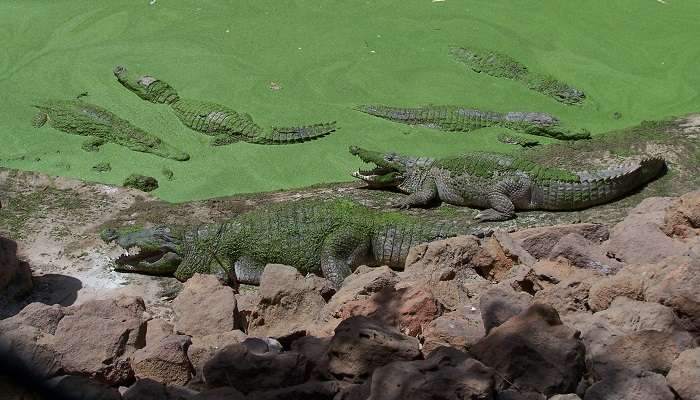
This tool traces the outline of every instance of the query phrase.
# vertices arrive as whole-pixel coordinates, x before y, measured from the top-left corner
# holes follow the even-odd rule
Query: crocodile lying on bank
[[[454,47],[449,49],[449,54],[458,61],[466,65],[476,72],[483,73],[495,77],[510,79],[522,82],[530,89],[551,97],[560,102],[571,105],[583,102],[586,96],[583,91],[574,88],[565,83],[550,76],[532,72],[526,66],[507,55],[490,50],[461,47]]]
[[[666,166],[662,158],[646,158],[638,162],[593,172],[573,172],[536,164],[525,159],[497,153],[477,152],[441,159],[402,156],[394,153],[383,153],[365,150],[354,146],[349,150],[365,162],[375,164],[376,168],[367,171],[359,170],[351,175],[366,182],[372,188],[395,188],[408,195],[395,206],[402,208],[427,205],[435,200],[439,200],[456,205],[485,208],[476,218],[481,221],[499,221],[513,218],[516,210],[575,210],[605,203],[624,196],[660,175]]]
[[[577,140],[590,138],[590,134],[586,131],[578,132],[572,132],[561,126],[556,118],[549,114],[537,112],[513,112],[503,113],[488,111],[484,111],[458,106],[441,106],[431,105],[414,108],[407,108],[378,105],[359,105],[355,110],[395,122],[413,125],[417,125],[452,132],[467,132],[486,127],[502,127],[529,134],[550,137],[562,140]]]
[[[191,129],[215,137],[212,145],[223,145],[240,141],[259,144],[284,144],[302,142],[315,139],[335,131],[335,122],[295,127],[273,127],[270,131],[266,131],[255,123],[249,114],[235,111],[225,106],[215,103],[181,98],[175,89],[165,82],[152,76],[130,72],[125,66],[116,66],[113,72],[121,84],[144,100],[154,103],[170,105],[175,114],[182,123]]]
[[[418,244],[453,236],[478,232],[440,223],[423,221],[400,213],[375,211],[352,201],[341,199],[328,201],[314,200],[283,203],[267,206],[238,216],[224,223],[207,225],[191,230],[177,230],[165,227],[126,232],[109,229],[102,232],[103,241],[115,241],[129,253],[116,260],[116,270],[161,275],[173,275],[180,280],[186,280],[196,273],[216,274],[231,282],[258,284],[264,266],[269,263],[281,263],[293,266],[303,273],[321,274],[337,286],[359,265],[388,265],[394,268],[402,268],[410,248]]]
[[[33,106],[39,109],[32,122],[33,126],[40,127],[47,123],[54,128],[70,134],[90,137],[82,147],[87,150],[94,151],[107,142],[114,143],[128,148],[134,151],[149,153],[162,157],[182,161],[189,160],[189,155],[164,142],[159,138],[146,132],[103,108],[80,100],[48,100]]]

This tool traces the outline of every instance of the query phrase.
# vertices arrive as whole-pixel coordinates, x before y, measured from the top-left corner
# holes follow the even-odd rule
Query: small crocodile
[[[563,140],[577,140],[590,138],[590,134],[586,131],[572,132],[560,125],[558,119],[548,113],[534,112],[512,112],[502,113],[490,111],[485,111],[459,106],[450,106],[430,105],[414,108],[408,108],[378,105],[361,105],[355,107],[355,110],[395,122],[413,125],[417,125],[452,132],[467,132],[486,127],[500,127],[538,136],[545,136]]]
[[[70,134],[90,137],[83,145],[84,149],[92,151],[96,150],[106,142],[114,143],[128,148],[134,151],[149,153],[162,157],[182,161],[189,160],[189,155],[164,142],[159,138],[148,133],[101,107],[77,99],[75,100],[48,100],[34,106],[39,109],[32,122],[33,126],[40,127],[47,123],[54,128]]]
[[[308,200],[270,205],[242,214],[222,223],[201,226],[193,229],[177,229],[164,226],[137,231],[104,230],[101,235],[103,240],[116,243],[128,252],[116,260],[116,270],[161,275],[173,275],[180,280],[186,280],[196,273],[216,274],[232,283],[258,284],[265,265],[269,263],[281,263],[293,266],[303,273],[321,274],[337,286],[359,265],[387,265],[393,268],[402,268],[410,248],[418,244],[461,234],[484,232],[459,228],[446,223],[430,222],[399,213],[375,211],[348,199]]]
[[[349,150],[365,162],[375,164],[375,169],[354,171],[353,176],[364,181],[371,187],[397,189],[408,195],[394,206],[401,208],[424,206],[437,200],[456,205],[484,208],[475,218],[481,221],[500,221],[513,218],[516,210],[575,210],[602,204],[624,196],[660,175],[665,168],[665,160],[655,157],[645,158],[641,161],[592,172],[573,172],[534,163],[526,159],[503,154],[483,152],[473,152],[454,157],[439,159],[424,157],[409,157],[396,154],[371,151],[352,146]]]
[[[269,132],[257,125],[249,114],[235,111],[226,106],[215,103],[181,98],[175,89],[167,83],[155,77],[131,72],[125,66],[116,66],[113,73],[121,84],[142,99],[153,103],[170,105],[173,111],[180,121],[190,129],[215,137],[211,145],[223,145],[241,141],[259,144],[285,144],[302,142],[312,140],[326,135],[336,130],[335,122],[293,127],[273,127]]]
[[[477,73],[483,73],[495,77],[509,79],[521,82],[530,89],[551,97],[560,102],[571,105],[583,102],[586,96],[584,92],[552,77],[530,71],[526,66],[507,55],[495,51],[482,49],[462,47],[454,47],[449,49],[449,54],[456,60],[466,65]]]

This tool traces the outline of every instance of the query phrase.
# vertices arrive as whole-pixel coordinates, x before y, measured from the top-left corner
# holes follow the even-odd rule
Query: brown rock
[[[685,330],[671,308],[665,306],[658,303],[646,302],[634,300],[624,297],[617,297],[608,309],[595,313],[596,319],[604,321],[620,329],[624,332],[629,333],[647,330],[653,330],[663,332],[672,332]]]
[[[579,396],[575,394],[559,394],[561,395],[556,395],[549,398],[549,400],[581,400]]]
[[[205,363],[209,360],[221,349],[229,345],[241,343],[247,338],[246,334],[239,330],[225,332],[201,337],[193,337],[192,342],[187,351],[188,357],[192,365],[196,376],[202,378],[202,369]]]
[[[616,274],[616,275],[605,277],[591,284],[588,297],[588,305],[593,312],[607,309],[615,298],[620,297],[625,297],[636,300],[643,300],[643,275],[634,271],[637,266],[628,266]]]
[[[170,336],[174,333],[174,329],[173,325],[169,322],[161,318],[154,318],[156,319],[149,320],[147,324],[146,341],[147,344],[159,342],[160,340]]]
[[[700,335],[700,289],[700,258],[681,257],[667,259],[650,268],[648,273],[644,277],[645,282],[644,291],[644,297],[647,301],[658,302],[672,308],[681,319],[686,329],[697,335]]]
[[[318,336],[330,336],[338,325],[342,320],[342,315],[341,311],[345,304],[353,301],[365,299],[387,287],[393,287],[398,281],[397,274],[387,266],[372,268],[364,266],[360,266],[349,276],[344,280],[343,285],[339,290],[322,309],[317,319],[318,328],[313,332],[308,332]]]
[[[419,343],[417,339],[409,336],[403,335],[366,317],[356,316],[345,320],[339,324],[331,341],[328,352],[329,356],[329,371],[336,376],[361,381],[369,377],[376,368],[387,364],[393,361],[406,360],[413,360],[420,357]]]
[[[71,376],[65,375],[53,378],[45,382],[45,387],[50,390],[52,394],[60,394],[62,399],[84,399],[107,400],[121,400],[122,398],[118,390],[100,382],[81,376]]]
[[[351,301],[343,305],[339,311],[342,320],[354,316],[363,315],[397,328],[402,332],[410,336],[416,336],[422,332],[423,327],[442,314],[442,306],[432,294],[428,285],[419,285],[396,290],[394,287],[387,287],[368,298]]]
[[[648,371],[665,374],[670,370],[672,363],[680,353],[697,345],[694,339],[689,333],[681,331],[675,332],[663,332],[651,330],[642,330],[617,338],[607,347],[606,352],[599,354],[592,359],[592,370],[594,375],[600,379],[615,375],[628,375]]]
[[[6,320],[0,320],[0,357],[5,365],[15,365],[19,368],[23,367],[33,372],[37,379],[44,379],[55,375],[61,368],[61,356],[55,349],[55,337],[33,326],[20,324],[13,321],[14,317]]]
[[[276,264],[268,264],[265,268],[261,278],[260,291],[260,299],[257,307],[252,314],[249,322],[248,333],[252,335],[263,336],[281,337],[297,332],[307,332],[314,324],[314,319],[327,302],[321,295],[324,285],[329,285],[327,280],[314,276],[303,277],[294,267]]]
[[[686,194],[677,199],[668,209],[664,218],[664,223],[661,229],[669,236],[677,236],[683,238],[690,238],[700,235],[700,191],[695,191]]]
[[[194,396],[191,400],[246,400],[246,396],[234,388],[230,387],[222,387],[204,391]]]
[[[135,376],[139,379],[149,378],[168,385],[184,385],[190,380],[192,367],[187,357],[187,349],[191,342],[188,336],[173,334],[158,341],[149,343],[143,349],[137,350],[131,363]]]
[[[334,400],[336,395],[349,384],[336,381],[310,381],[302,384],[288,387],[263,391],[256,391],[249,394],[247,399],[256,400],[294,400],[303,399],[326,400]]]
[[[388,400],[409,399],[416,400],[440,398],[446,400],[477,399],[492,399],[494,392],[494,374],[492,370],[463,352],[450,348],[443,347],[434,352],[428,359],[415,361],[396,361],[375,370],[372,376],[371,394],[368,400]]]
[[[667,211],[674,203],[674,198],[652,197],[643,200],[638,206],[631,210],[625,219],[613,227],[610,233],[610,238],[606,246],[607,253],[624,262],[630,264],[656,263],[668,257],[685,255],[689,250],[688,245],[680,241],[667,236],[662,229]]]
[[[31,326],[36,328],[43,333],[54,335],[59,322],[65,315],[63,307],[56,305],[48,305],[36,302],[27,305],[16,315],[3,321],[3,324],[6,324],[4,329],[0,329],[0,332],[11,329],[10,325],[15,326],[20,325],[27,326]]]
[[[566,259],[573,265],[580,268],[593,270],[605,275],[613,274],[618,271],[623,267],[622,263],[614,259],[608,257],[603,249],[595,243],[576,233],[571,233],[562,237],[550,251],[548,258],[552,260],[560,258]]]
[[[542,289],[551,287],[572,276],[577,270],[567,259],[558,259],[556,260],[538,260],[532,267],[532,274],[537,278],[537,283]]]
[[[236,302],[233,290],[229,287],[222,284],[216,276],[207,274],[196,274],[186,282],[182,291],[175,299],[172,304],[176,318],[175,329],[177,333],[193,336],[204,336],[233,330],[241,326],[238,322]]]
[[[204,380],[209,387],[216,387],[231,386],[243,393],[292,386],[303,383],[309,377],[310,367],[308,362],[301,354],[294,352],[256,354],[252,352],[241,343],[228,346],[216,353],[214,357],[205,363],[203,370]]]
[[[700,368],[700,347],[683,351],[673,363],[671,369],[666,378],[668,383],[683,400],[700,400]]]
[[[503,390],[515,385],[522,391],[532,391],[550,395],[574,392],[585,370],[585,348],[578,336],[578,332],[563,325],[555,309],[544,304],[534,304],[521,313],[495,328],[483,339],[474,345],[470,351],[483,363],[497,370],[497,390]]]
[[[520,243],[510,234],[505,232],[498,231],[492,236],[496,239],[506,255],[512,260],[514,264],[521,264],[530,267],[537,261],[535,257],[522,247]]]
[[[146,321],[144,316],[145,306],[141,298],[133,297],[119,297],[114,299],[91,301],[65,309],[65,316],[59,321],[55,335],[55,348],[62,356],[62,366],[65,373],[93,376],[111,384],[123,382],[131,378],[133,374],[129,361],[135,351],[145,345]]]
[[[475,307],[464,307],[459,310],[444,315],[434,320],[427,325],[422,334],[423,340],[422,352],[426,356],[439,347],[444,346],[449,346],[464,350],[468,350],[473,345],[486,335],[480,311]]]
[[[313,336],[306,336],[294,341],[291,345],[291,350],[301,354],[308,360],[311,365],[312,371],[312,378],[317,378],[321,380],[331,380],[332,376],[329,371],[329,363],[328,350],[330,345],[331,337],[320,338]]]
[[[481,296],[479,307],[480,308],[485,332],[488,333],[494,328],[501,325],[509,319],[525,310],[532,302],[532,296],[523,292],[518,292],[509,286],[501,284],[493,287]]]
[[[142,379],[137,381],[122,394],[122,400],[189,400],[197,393],[188,389],[177,386],[167,386],[151,379]]]
[[[585,395],[584,400],[674,400],[674,395],[669,389],[663,376],[655,373],[647,372],[637,376],[615,376],[609,377],[592,385]]]
[[[430,276],[437,271],[445,267],[450,268],[456,271],[477,267],[487,268],[495,261],[481,248],[479,240],[474,236],[458,236],[442,240],[417,245],[410,249],[406,261],[404,270],[407,275]]]
[[[239,328],[245,332],[248,328],[248,324],[252,317],[252,313],[257,309],[260,299],[259,291],[258,293],[257,289],[255,292],[249,292],[236,294],[236,299],[239,317],[241,326]]]
[[[557,284],[537,292],[534,297],[535,302],[551,305],[557,310],[559,314],[564,315],[571,312],[584,311],[588,311],[588,299],[591,286],[600,279],[599,275],[593,270],[579,269],[573,274]]]
[[[7,238],[0,236],[0,303],[13,300],[26,295],[31,291],[32,287],[31,271],[28,264],[19,260],[17,256],[17,243]]]
[[[598,245],[609,238],[609,229],[603,224],[581,223],[579,224],[568,224],[531,228],[518,231],[511,234],[511,237],[525,250],[534,257],[538,259],[542,259],[548,256],[556,244],[565,236],[571,234],[576,234]]]

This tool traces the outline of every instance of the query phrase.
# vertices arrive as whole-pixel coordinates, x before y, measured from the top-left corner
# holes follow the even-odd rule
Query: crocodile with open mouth
[[[142,99],[152,103],[169,105],[179,120],[190,129],[216,137],[211,145],[224,145],[240,141],[266,145],[296,143],[308,141],[327,135],[336,130],[335,122],[293,127],[274,127],[268,131],[257,125],[249,114],[238,112],[226,106],[210,102],[182,98],[173,87],[164,81],[149,75],[135,73],[120,65],[114,68],[113,73],[121,84]]]
[[[173,275],[180,280],[186,280],[196,273],[216,274],[230,283],[258,284],[265,265],[269,263],[281,263],[296,267],[300,272],[320,274],[337,286],[359,265],[386,266],[402,269],[409,249],[418,244],[462,234],[474,234],[482,236],[488,233],[481,229],[460,228],[448,223],[430,222],[396,212],[379,212],[345,199],[330,200],[310,200],[273,204],[237,216],[225,222],[181,230],[165,227],[125,231],[107,229],[102,232],[103,240],[116,243],[128,252],[116,260],[116,270],[159,275]]]
[[[649,157],[642,160],[597,171],[572,172],[535,163],[526,159],[498,153],[475,152],[447,158],[410,157],[397,154],[371,151],[352,146],[349,151],[366,162],[376,165],[372,170],[357,170],[352,175],[375,188],[392,188],[408,194],[394,206],[401,208],[427,205],[434,201],[440,200],[455,205],[483,208],[476,218],[481,221],[500,221],[513,218],[516,210],[577,210],[609,202],[631,192],[660,175],[665,168],[665,161],[657,157]]]

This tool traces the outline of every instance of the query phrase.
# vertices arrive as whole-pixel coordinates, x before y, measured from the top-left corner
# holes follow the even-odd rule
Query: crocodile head
[[[106,242],[115,242],[126,251],[115,260],[115,270],[125,272],[137,272],[158,275],[169,275],[175,272],[182,260],[181,251],[181,240],[169,227],[156,227],[136,231],[130,230],[105,229],[101,233],[102,240]]]
[[[357,171],[352,173],[352,176],[366,182],[370,187],[377,188],[399,187],[404,180],[410,162],[410,158],[401,156],[395,153],[384,153],[366,150],[355,146],[350,146],[350,153],[359,157],[363,162],[373,164],[377,166],[369,170],[358,169]]]
[[[121,84],[144,100],[155,103],[171,103],[178,98],[177,92],[166,83],[155,77],[131,71],[122,65],[118,65],[113,70],[114,75]],[[157,81],[159,84],[157,89],[151,88]]]

